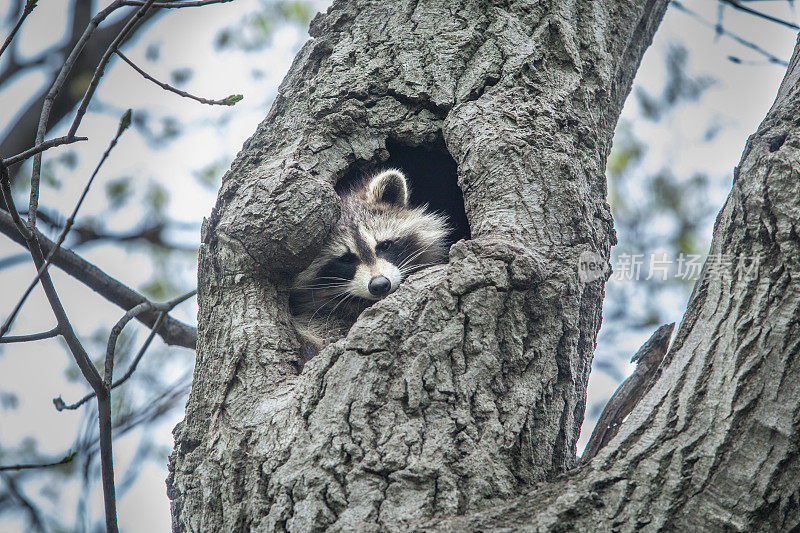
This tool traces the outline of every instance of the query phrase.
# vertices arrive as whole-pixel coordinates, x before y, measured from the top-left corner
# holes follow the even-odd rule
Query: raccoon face
[[[357,227],[352,227],[348,233],[339,237],[345,246],[338,249],[341,254],[325,263],[316,276],[316,281],[321,282],[328,280],[341,282],[341,288],[352,296],[368,300],[377,300],[396,290],[403,278],[417,266],[413,261],[413,256],[419,249],[419,244],[414,241],[412,237],[386,238],[386,235],[365,231]]]
[[[386,170],[342,197],[342,215],[326,243],[308,268],[297,276],[293,291],[294,301],[301,307],[300,312],[314,308],[316,312],[326,307],[338,308],[341,313],[358,312],[371,303],[395,291],[408,274],[425,266],[446,261],[448,227],[443,216],[427,212],[423,207],[411,208],[408,204],[409,191],[404,175],[398,170]]]

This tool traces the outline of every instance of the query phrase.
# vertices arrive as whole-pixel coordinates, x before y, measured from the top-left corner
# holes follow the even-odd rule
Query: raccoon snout
[[[387,277],[383,276],[374,276],[370,281],[368,285],[368,289],[371,294],[375,296],[380,297],[387,295],[391,289],[391,282]]]

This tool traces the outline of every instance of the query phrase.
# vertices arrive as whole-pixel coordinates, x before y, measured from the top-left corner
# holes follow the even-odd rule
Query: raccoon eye
[[[339,257],[339,261],[344,262],[342,263],[352,264],[357,263],[359,260],[357,255],[351,252],[349,252]]]
[[[394,242],[395,241],[387,240],[381,242],[377,244],[375,248],[376,252],[384,252],[388,250],[393,246]]]

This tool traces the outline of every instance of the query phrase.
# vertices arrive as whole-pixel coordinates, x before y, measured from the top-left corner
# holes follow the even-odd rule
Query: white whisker
[[[316,309],[309,319],[308,326],[310,326],[316,314],[320,311],[327,305],[331,302],[343,296],[349,295],[348,291],[343,291],[331,297],[326,300]]]

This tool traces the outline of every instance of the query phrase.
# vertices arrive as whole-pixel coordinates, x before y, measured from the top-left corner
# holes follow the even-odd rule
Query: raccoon
[[[290,303],[296,327],[305,345],[304,360],[311,358],[330,340],[344,335],[362,311],[373,303],[392,293],[409,274],[426,266],[447,262],[449,226],[446,216],[428,211],[426,206],[409,207],[409,189],[405,175],[399,170],[389,169],[372,176],[342,195],[342,210],[340,218],[311,264],[295,278],[290,295]]]

